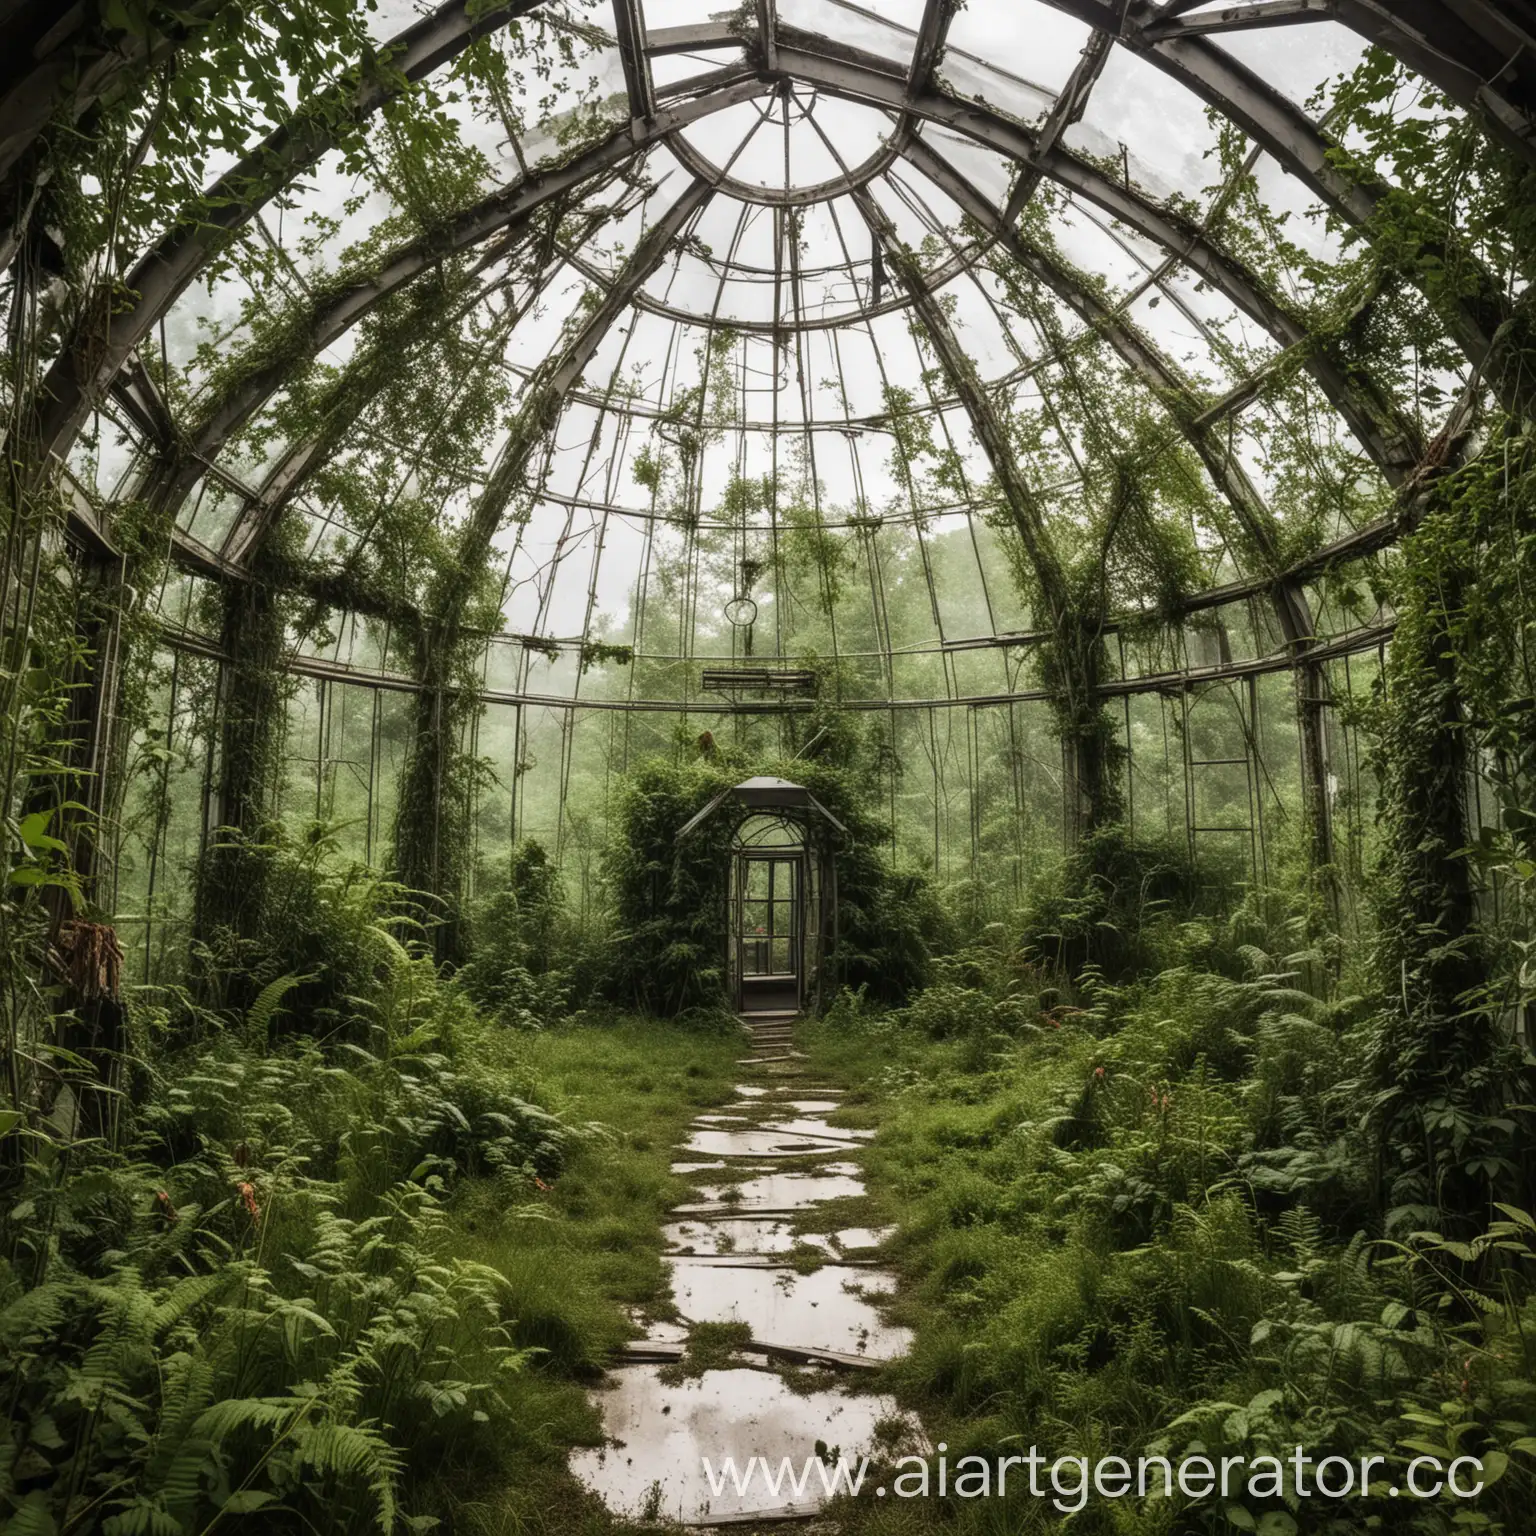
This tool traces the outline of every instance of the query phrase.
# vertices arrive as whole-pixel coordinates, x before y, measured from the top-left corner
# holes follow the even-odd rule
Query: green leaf
[[[222,1507],[223,1513],[236,1515],[251,1513],[275,1503],[275,1495],[269,1491],[249,1489],[235,1491],[225,1501]]]
[[[46,830],[54,813],[53,808],[30,813],[17,826],[22,843],[29,849],[41,849],[66,850],[66,845],[58,839],[48,835]]]

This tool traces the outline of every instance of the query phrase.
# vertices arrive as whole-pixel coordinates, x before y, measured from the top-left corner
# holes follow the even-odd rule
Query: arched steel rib
[[[64,459],[94,405],[125,362],[229,236],[336,143],[331,113],[312,108],[301,112],[242,159],[181,216],[115,289],[137,295],[125,308],[87,302],[75,332],[40,386],[37,435],[32,448],[40,472],[54,459]],[[389,71],[371,70],[360,83],[340,88],[330,105],[336,117],[354,123],[370,116],[399,93],[399,81],[419,82],[462,53],[470,44],[536,9],[543,0],[508,0],[490,9],[476,0],[447,0],[433,14],[403,31],[382,50]]]

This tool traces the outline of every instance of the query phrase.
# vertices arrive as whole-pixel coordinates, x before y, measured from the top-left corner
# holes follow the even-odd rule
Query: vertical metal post
[[[1191,698],[1192,686],[1186,682],[1181,689],[1181,730],[1183,741],[1183,761],[1185,800],[1185,824],[1188,855],[1192,866],[1196,863],[1196,837],[1195,830],[1196,814],[1190,726]]]
[[[1125,795],[1127,834],[1133,841],[1135,834],[1135,770],[1133,750],[1130,693],[1122,694],[1124,723],[1125,759]],[[1119,675],[1122,683],[1127,677],[1124,634],[1117,630],[1116,637],[1119,660]]]
[[[1323,711],[1329,706],[1327,675],[1323,666],[1314,662],[1303,662],[1294,673],[1297,695],[1303,794],[1308,824],[1312,868],[1323,873],[1323,893],[1335,924],[1339,917],[1337,880],[1331,872],[1334,860],[1328,755],[1324,727]]]
[[[370,730],[365,831],[365,862],[371,866],[374,862],[375,829],[377,818],[377,808],[381,727],[381,705],[382,691],[375,687],[371,692]]]
[[[314,818],[317,823],[324,820],[324,787],[328,740],[328,707],[330,700],[330,685],[328,679],[320,678],[316,683],[317,720],[316,725],[315,797]]]

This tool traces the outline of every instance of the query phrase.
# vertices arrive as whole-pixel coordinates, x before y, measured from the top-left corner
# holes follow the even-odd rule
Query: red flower
[[[253,1223],[259,1220],[260,1212],[252,1183],[242,1181],[237,1187],[242,1201]]]

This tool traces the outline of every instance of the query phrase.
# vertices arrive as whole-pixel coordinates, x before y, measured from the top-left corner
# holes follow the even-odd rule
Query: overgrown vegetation
[[[1309,991],[1305,978],[1328,973],[1320,955],[1295,948],[1306,926],[1249,903],[1221,922],[1147,913],[1141,967],[1114,986],[1090,968],[1075,986],[1000,926],[941,963],[937,981],[895,1012],[847,996],[809,1035],[815,1066],[855,1086],[848,1113],[881,1128],[870,1161],[879,1218],[900,1223],[889,1250],[905,1278],[896,1314],[918,1331],[912,1355],[892,1369],[897,1386],[949,1447],[950,1467],[1040,1448],[1046,1456],[1265,1455],[1287,1459],[1271,1489],[1220,1498],[1089,1499],[1071,1523],[1087,1531],[1296,1530],[1524,1530],[1536,1434],[1531,1336],[1536,1220],[1511,1204],[1471,1222],[1476,1236],[1450,1242],[1431,1229],[1385,1237],[1373,1170],[1377,1154],[1368,1103],[1375,1020],[1367,997]],[[1419,1453],[1481,1456],[1487,1490],[1475,1502],[1395,1500],[1387,1491]],[[1337,1502],[1302,1496],[1290,1459],[1298,1445],[1311,1457],[1379,1455],[1370,1496]],[[1010,1500],[1010,1530],[1054,1529],[1062,1514],[1047,1500]],[[994,1507],[952,1496],[945,1510],[960,1530],[993,1530]],[[852,1530],[908,1529],[874,1500],[847,1508]]]
[[[659,225],[635,102],[611,89],[611,38],[572,8],[449,7],[433,23],[431,81],[347,0],[103,0],[29,31],[47,5],[6,9],[25,70],[67,40],[56,103],[0,173],[6,459],[0,482],[0,751],[8,861],[1,905],[0,1525],[23,1536],[207,1536],[210,1531],[552,1533],[613,1528],[564,1465],[599,1429],[585,1390],[642,1317],[670,1315],[660,1222],[688,1187],[668,1166],[686,1119],[725,1097],[739,1047],[727,983],[735,805],[681,830],[749,774],[782,775],[816,796],[805,835],[836,876],[808,1036],[818,1066],[853,1085],[917,1347],[890,1375],[958,1456],[1015,1452],[1378,1455],[1383,1481],[1349,1506],[1308,1502],[1286,1474],[1271,1492],[1084,1508],[1084,1533],[1524,1531],[1536,1490],[1535,1062],[1536,626],[1536,171],[1480,122],[1377,50],[1327,93],[1329,213],[1276,212],[1252,141],[1217,121],[1207,203],[1145,193],[1127,151],[1102,163],[1061,136],[1049,154],[1141,230],[1086,229],[1083,204],[1021,163],[1012,228],[920,216],[920,169],[856,188],[872,254],[813,259],[799,203],[743,216],[724,259],[701,239],[703,199]],[[1481,1458],[1479,1502],[1393,1500],[1383,1483],[1415,1453]],[[772,233],[772,321],[728,322],[736,247]],[[800,673],[771,707],[749,673],[717,715],[697,716],[701,656]],[[922,1518],[994,1533],[1060,1524],[1051,1503],[950,1504]],[[603,550],[644,524],[643,554],[610,639]],[[677,1380],[729,1365],[749,1329],[695,1326]],[[867,1502],[841,1513],[850,1529],[909,1530],[912,1512]],[[688,270],[720,279],[712,312],[683,309]],[[645,327],[665,317],[674,344],[652,380]],[[877,354],[860,380],[838,350],[866,330]],[[980,305],[1007,343],[1002,362],[971,332]],[[822,442],[889,444],[834,467]],[[886,335],[886,272],[912,318]],[[840,376],[817,383],[811,358],[828,337]],[[1101,240],[1108,279],[1072,258]]]
[[[438,1515],[473,1521],[473,1493],[514,1480],[513,1506],[539,1487],[580,1503],[563,1469],[565,1447],[595,1434],[581,1385],[633,1327],[619,1305],[667,1307],[657,1229],[683,1186],[667,1172],[668,1148],[693,1108],[722,1098],[737,1048],[727,1037],[559,1017],[557,1030],[530,1036],[519,1018],[486,1019],[388,912],[373,876],[327,869],[313,854],[269,849],[269,892],[316,971],[272,978],[242,1012],[146,991],[128,999],[132,1036],[110,1140],[80,1136],[75,1086],[65,1083],[45,1117],[6,1120],[9,1189],[0,1227],[0,1376],[10,1408],[3,1491],[14,1530],[196,1531],[219,1519],[252,1514],[269,1530],[429,1528]]]
[[[806,717],[802,740],[815,743],[815,754],[764,763],[710,741],[706,749],[682,737],[672,760],[654,759],[638,768],[623,788],[608,869],[616,915],[606,989],[614,999],[666,1015],[726,1004],[727,886],[732,842],[743,813],[732,802],[680,842],[677,834],[716,797],[754,773],[785,778],[807,788],[845,830],[837,833],[817,814],[806,821],[809,839],[831,850],[837,872],[836,938],[821,982],[829,994],[841,987],[864,987],[883,999],[897,1002],[927,979],[931,953],[948,940],[949,920],[924,871],[899,866],[888,856],[889,832],[872,808],[880,802],[881,743],[877,734],[830,710]]]

